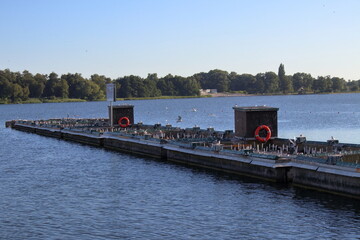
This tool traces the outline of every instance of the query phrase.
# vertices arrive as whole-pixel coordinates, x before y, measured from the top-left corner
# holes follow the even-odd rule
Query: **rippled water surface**
[[[360,238],[360,206],[358,201],[303,189],[264,182],[257,180],[162,162],[151,158],[143,158],[83,145],[21,132],[4,128],[4,121],[14,119],[41,119],[65,117],[107,117],[107,102],[86,103],[33,104],[21,105],[0,105],[0,239],[355,239]],[[123,102],[135,105],[135,120],[150,123],[171,124],[182,127],[191,127],[198,125],[203,128],[211,126],[218,130],[234,129],[233,106],[267,105],[279,108],[279,136],[291,138],[302,134],[313,140],[326,140],[333,136],[344,142],[360,143],[360,94],[339,94],[333,95],[279,96],[163,100],[129,101]],[[183,122],[175,123],[179,115],[183,117]]]

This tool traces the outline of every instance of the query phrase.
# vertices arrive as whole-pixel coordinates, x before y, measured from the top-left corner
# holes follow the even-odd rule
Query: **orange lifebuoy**
[[[128,117],[121,117],[118,122],[119,126],[123,128],[125,128],[129,126],[130,125],[130,121]],[[122,122],[125,121],[125,123]]]
[[[265,125],[260,125],[262,126],[257,127],[255,131],[255,136],[256,140],[257,140],[264,143],[265,142],[267,142],[271,137],[271,131],[269,127]],[[264,129],[267,133],[266,137],[260,137],[259,134],[260,131]]]

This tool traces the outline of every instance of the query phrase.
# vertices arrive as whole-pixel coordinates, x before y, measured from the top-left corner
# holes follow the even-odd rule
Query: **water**
[[[360,238],[360,205],[358,200],[347,199],[323,193],[276,184],[163,162],[150,158],[143,158],[3,128],[6,119],[43,119],[61,117],[107,117],[106,102],[86,103],[33,104],[25,105],[0,105],[0,239],[351,239]],[[314,140],[325,140],[333,136],[344,142],[360,143],[360,94],[328,95],[241,97],[198,99],[131,101],[125,102],[135,105],[135,120],[147,123],[169,123],[175,126],[190,127],[197,125],[203,128],[211,126],[218,130],[234,129],[233,106],[266,105],[279,108],[279,136],[291,138],[303,134]],[[176,123],[177,116],[182,115],[184,122]]]

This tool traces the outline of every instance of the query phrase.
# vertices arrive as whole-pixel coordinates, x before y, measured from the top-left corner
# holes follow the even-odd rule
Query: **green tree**
[[[174,96],[178,95],[174,85],[172,81],[173,77],[171,74],[169,74],[164,77],[159,79],[157,83],[157,88],[161,91],[161,95],[166,96]]]
[[[293,88],[291,78],[285,75],[285,72],[284,65],[281,63],[278,70],[279,85],[280,91],[284,93],[288,93],[293,91]]]
[[[233,91],[245,91],[250,93],[251,91],[252,93],[256,92],[255,88],[257,88],[253,85],[255,85],[256,79],[253,75],[249,74],[242,74],[240,75],[230,75],[233,76],[229,79],[231,79],[230,89]]]
[[[157,85],[162,94],[168,96],[193,96],[200,95],[200,85],[198,81],[194,76],[186,78],[179,76],[173,76],[169,74],[163,78],[159,79],[158,83]]]
[[[28,95],[32,98],[40,98],[43,94],[43,93],[47,79],[46,80],[46,75],[43,75],[38,73],[33,77],[33,81],[30,82],[29,85],[30,94]]]
[[[0,99],[10,99],[12,96],[12,92],[13,88],[12,83],[11,83],[4,77],[0,75]]]
[[[87,87],[85,82],[87,81],[78,73],[73,74],[67,73],[69,74],[63,74],[61,77],[61,79],[67,80],[66,81],[68,85],[68,94],[69,98],[76,98],[85,99],[89,90],[90,89],[84,89]]]
[[[346,83],[348,84],[346,84],[348,89],[350,90],[348,91],[359,91],[360,89],[360,80],[356,81],[350,81]]]
[[[6,70],[0,71],[0,75],[1,77],[6,79],[11,83],[17,83],[17,77],[18,73],[11,72],[9,69],[4,69]]]
[[[101,92],[100,86],[95,83],[96,82],[90,81],[86,81],[84,82],[85,86],[84,88],[85,92],[82,94],[84,95],[84,99],[92,101],[94,100],[103,99],[105,96],[103,92],[102,90]]]
[[[200,85],[201,88],[204,89],[211,89],[212,87],[213,86],[209,85],[211,83],[208,83],[208,74],[204,72],[199,72],[201,73],[197,73],[193,75],[194,79],[196,79]]]
[[[27,100],[29,97],[30,91],[28,86],[26,86],[22,88],[22,100]]]
[[[230,81],[228,77],[228,72],[217,69],[216,69],[208,72],[208,78],[207,76],[208,84],[208,88],[212,89],[217,89],[219,93],[220,92],[225,92],[229,91],[230,83]]]
[[[67,81],[64,79],[60,79],[56,84],[54,87],[54,96],[60,98],[68,98],[69,92],[69,87]]]
[[[106,77],[103,75],[93,74],[92,76],[91,74],[90,80],[98,85],[100,89],[99,90],[99,91],[103,92],[98,94],[101,94],[105,95],[106,91],[106,84],[111,83],[112,81],[111,79]]]
[[[138,97],[142,95],[144,90],[144,86],[143,86],[141,77],[132,75],[128,76],[125,76],[116,80],[122,86],[118,89],[117,90],[117,96],[124,98]]]
[[[314,79],[311,75],[306,73],[302,73],[298,72],[299,73],[295,73],[292,78],[293,80],[293,82],[294,90],[300,92],[312,91],[313,89],[313,85]]]
[[[147,80],[152,81],[156,83],[158,83],[156,82],[160,80],[159,79],[156,73],[152,73],[152,74],[149,73],[146,79]]]
[[[249,86],[249,93],[262,93],[266,92],[266,83],[265,85],[266,78],[264,73],[259,73],[255,76],[255,80],[251,86]]]
[[[158,89],[157,84],[159,80],[157,76],[157,74],[148,74],[148,76],[145,80],[144,78],[144,85],[146,90],[145,95],[147,97],[152,97],[161,96],[161,90]]]
[[[265,92],[268,93],[275,93],[279,91],[279,79],[275,72],[266,72],[265,75],[264,84],[265,82]]]
[[[334,77],[331,79],[332,83],[332,90],[335,92],[340,92],[344,90],[345,89],[346,81],[343,79],[338,77]]]
[[[184,96],[199,96],[200,94],[200,85],[196,79],[192,77],[188,77],[188,78],[183,79],[183,86],[181,91],[180,92],[181,95]]]
[[[333,84],[331,79],[330,76],[322,77],[324,76],[320,76],[314,81],[313,88],[315,92],[332,92],[332,84]]]
[[[13,84],[12,85],[12,94],[11,99],[12,97],[12,102],[16,102],[20,101],[24,97],[23,90],[23,89],[19,84],[15,83]]]
[[[55,89],[58,84],[59,80],[58,76],[55,72],[50,73],[50,74],[46,83],[45,86],[43,93],[43,96],[48,98],[53,97],[55,97]]]
[[[205,89],[216,89],[220,92],[225,92],[229,91],[230,87],[230,80],[228,72],[217,69],[213,70],[212,70],[207,73],[202,73],[194,74],[193,77],[199,84],[200,88]]]

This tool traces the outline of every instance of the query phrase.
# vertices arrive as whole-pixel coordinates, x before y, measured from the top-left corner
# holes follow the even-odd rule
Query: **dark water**
[[[20,132],[4,128],[5,119],[43,119],[59,117],[106,117],[106,102],[93,102],[88,103],[35,104],[23,105],[0,105],[0,239],[356,239],[360,238],[360,205],[359,201],[307,190],[273,184],[243,177],[237,177],[204,170],[166,163],[149,158],[142,158],[88,146]],[[325,140],[333,136],[344,142],[360,143],[360,94],[333,95],[284,96],[266,97],[242,97],[199,99],[132,101],[125,102],[135,105],[135,120],[147,123],[168,123],[183,127],[198,125],[203,128],[211,126],[219,130],[233,129],[233,106],[265,105],[279,107],[279,136],[291,137],[303,134],[314,140]],[[179,114],[185,120],[179,124],[175,122]]]

